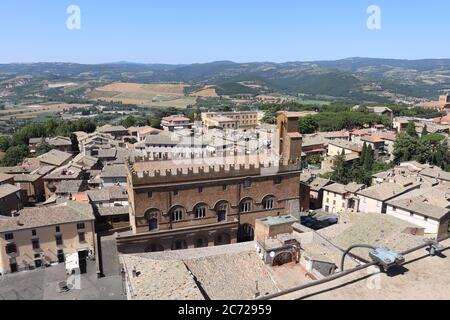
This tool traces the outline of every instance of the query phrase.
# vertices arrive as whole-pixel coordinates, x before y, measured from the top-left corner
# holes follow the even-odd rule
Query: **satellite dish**
[[[270,253],[270,257],[273,258],[275,257],[275,252],[273,251],[271,252]]]

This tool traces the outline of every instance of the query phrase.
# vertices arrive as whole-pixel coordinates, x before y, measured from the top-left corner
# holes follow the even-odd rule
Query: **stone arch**
[[[293,253],[291,252],[282,252],[274,257],[272,266],[280,266],[293,261]]]
[[[144,216],[147,220],[151,218],[155,218],[160,219],[161,217],[161,210],[160,210],[156,208],[150,208],[145,211]]]

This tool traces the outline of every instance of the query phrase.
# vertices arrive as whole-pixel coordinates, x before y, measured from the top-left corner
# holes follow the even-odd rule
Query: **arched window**
[[[218,218],[218,222],[223,222],[227,220],[227,217],[229,205],[228,202],[224,201],[220,202],[216,205],[215,210]]]
[[[203,204],[202,204],[195,206],[194,211],[195,219],[199,219],[206,218],[207,214],[207,206]]]
[[[158,220],[160,213],[160,211],[156,209],[152,209],[148,211],[147,211],[145,215],[145,219],[146,218],[148,223],[149,231],[153,231],[158,230]]]
[[[242,201],[240,207],[240,212],[243,213],[251,212],[252,210],[252,200],[250,199],[246,199]]]
[[[264,198],[263,203],[263,209],[266,210],[270,210],[274,208],[275,198],[271,196]]]
[[[183,217],[184,211],[182,207],[177,207],[172,210],[170,214],[171,218],[171,219],[173,222],[177,222],[183,220]]]

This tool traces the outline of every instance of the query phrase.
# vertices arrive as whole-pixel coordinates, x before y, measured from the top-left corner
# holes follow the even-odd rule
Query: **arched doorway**
[[[238,234],[238,242],[242,242],[253,241],[254,239],[254,229],[252,225],[248,224],[244,224],[239,227]]]

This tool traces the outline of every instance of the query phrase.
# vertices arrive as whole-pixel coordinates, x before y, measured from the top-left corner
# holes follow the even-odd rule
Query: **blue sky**
[[[427,58],[450,58],[449,25],[450,0],[417,1],[397,0],[314,0],[309,1],[299,0],[129,0],[0,0],[0,63],[48,61],[91,63],[126,61],[153,63],[198,63],[222,60],[230,60],[238,62],[263,61],[279,62],[336,59],[359,56],[366,57],[414,59]],[[375,4],[381,8],[382,30],[369,30],[366,25],[367,17],[367,6]],[[67,7],[73,3],[81,8],[81,30],[70,30],[66,29]]]

